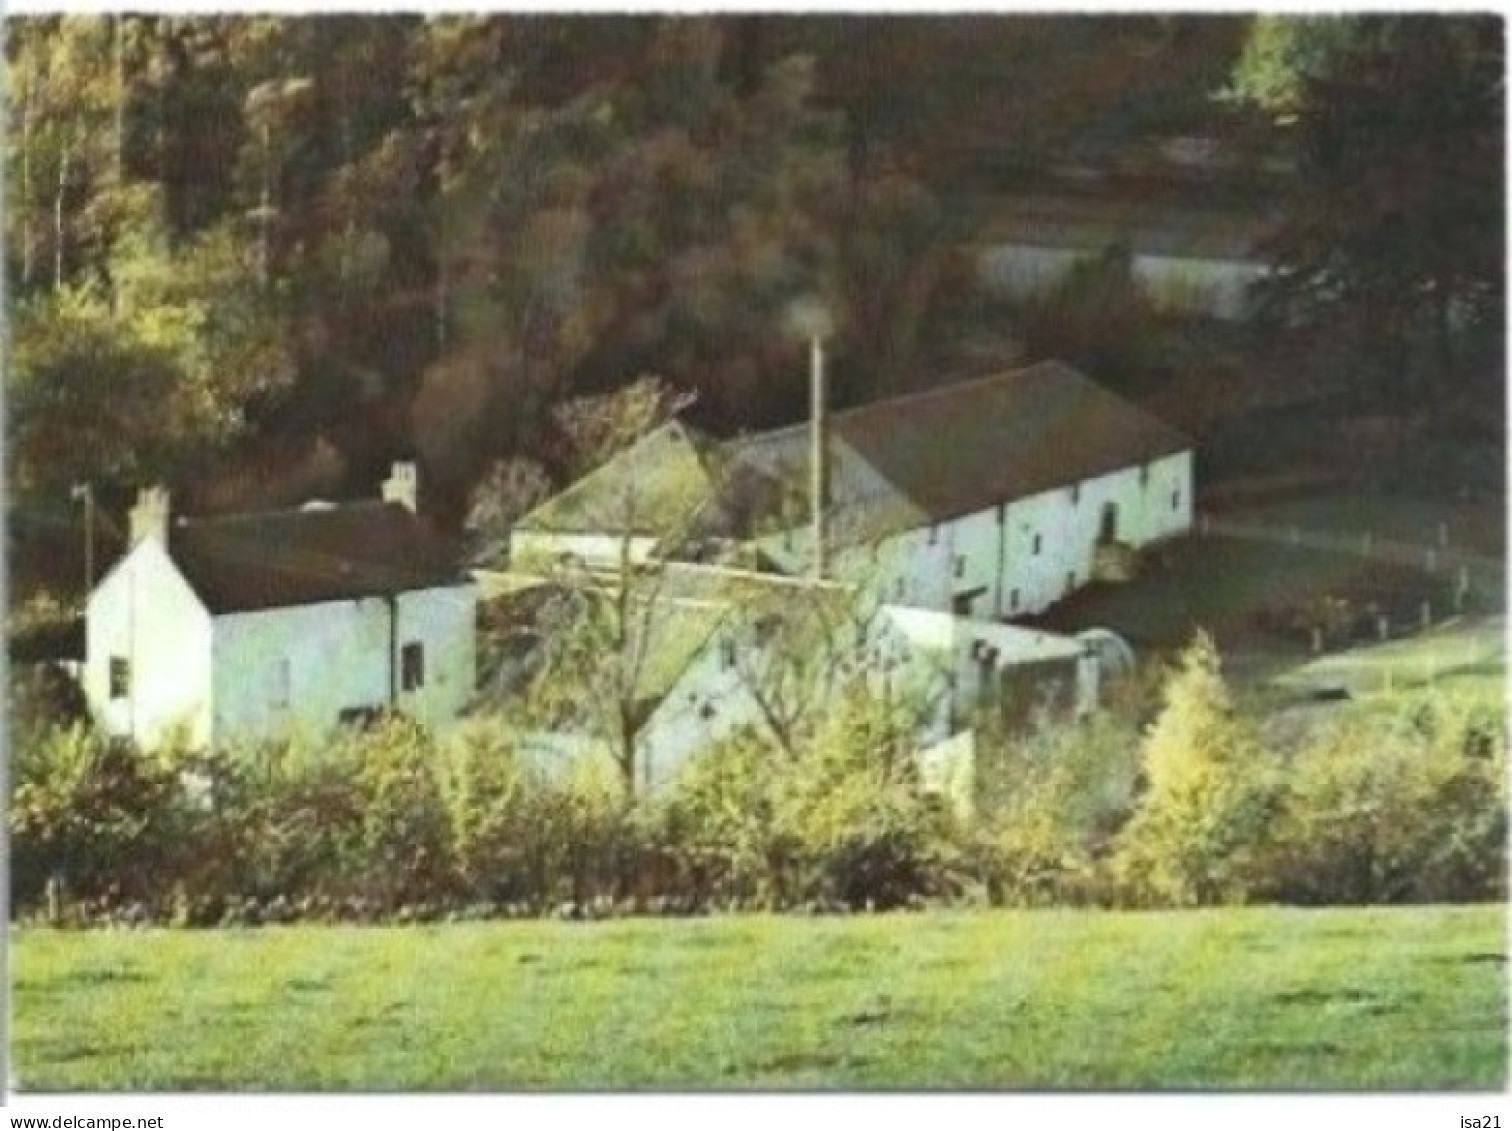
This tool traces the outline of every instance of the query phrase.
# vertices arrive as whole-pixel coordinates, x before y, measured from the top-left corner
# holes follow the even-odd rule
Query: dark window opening
[[[903,577],[899,577],[895,583],[895,595],[900,598],[904,596],[905,590],[905,580]]]
[[[1078,505],[1080,500],[1080,485],[1076,484],[1071,487],[1070,492],[1070,501],[1073,506]]]
[[[1139,483],[1142,488],[1148,485],[1150,474],[1150,469],[1148,465],[1144,465],[1140,467]]]
[[[964,555],[957,555],[954,560],[954,576],[958,579],[964,576],[966,560]]]
[[[734,639],[724,638],[720,643],[722,668],[729,669],[735,667],[736,657],[736,647]]]
[[[423,645],[417,642],[404,644],[401,650],[401,686],[404,691],[412,691],[423,687],[425,683],[425,662]]]
[[[1174,511],[1179,510],[1180,502],[1180,490],[1178,489],[1172,492],[1171,500],[1172,510]]]
[[[381,719],[383,712],[380,707],[372,706],[357,706],[343,709],[338,712],[338,721],[340,725],[361,728],[366,728],[374,725]]]
[[[1105,543],[1111,543],[1117,539],[1118,527],[1118,508],[1116,503],[1110,502],[1104,505],[1102,513],[1099,540]]]
[[[1010,591],[1010,609],[1015,611],[1019,608],[1020,602],[1020,590],[1015,588]]]
[[[936,545],[938,538],[938,526],[931,524],[929,531],[928,541],[930,545]]]
[[[1042,549],[1042,536],[1039,534],[1034,534],[1032,544],[1032,554],[1039,555]]]
[[[111,699],[119,699],[128,697],[130,693],[130,662],[126,657],[118,656],[112,656],[109,661],[109,694]]]

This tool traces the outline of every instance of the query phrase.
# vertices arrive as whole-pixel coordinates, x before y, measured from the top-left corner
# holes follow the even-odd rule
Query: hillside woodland
[[[20,508],[67,515],[69,486],[88,481],[110,509],[142,481],[163,479],[192,512],[254,507],[365,491],[395,456],[419,456],[431,505],[452,525],[465,519],[479,486],[521,474],[559,483],[575,468],[553,409],[653,372],[683,394],[691,418],[719,433],[789,422],[801,412],[804,352],[786,329],[794,301],[822,301],[835,324],[836,398],[852,403],[959,375],[981,361],[984,338],[1096,364],[1100,381],[1161,386],[1194,365],[1213,372],[1213,337],[1172,339],[1121,281],[1090,274],[1043,311],[1005,311],[976,294],[968,245],[996,194],[1074,163],[1109,168],[1171,136],[1220,136],[1239,153],[1288,153],[1296,169],[1263,340],[1318,325],[1348,344],[1363,395],[1422,404],[1495,366],[1501,301],[1501,44],[1495,20],[1424,17],[1252,21],[1232,18],[323,17],[36,16],[8,21],[6,87],[10,116],[5,263],[11,341],[7,380],[11,498]],[[1263,360],[1238,367],[1243,381],[1284,380]],[[1256,177],[1244,169],[1203,191],[1231,194]]]

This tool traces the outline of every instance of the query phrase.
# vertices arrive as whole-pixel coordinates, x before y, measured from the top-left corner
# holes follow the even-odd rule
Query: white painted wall
[[[1138,254],[1133,257],[1131,266],[1134,277],[1146,287],[1154,304],[1162,309],[1200,313],[1235,321],[1243,316],[1248,288],[1269,273],[1264,263],[1253,260],[1207,258]],[[1005,244],[985,249],[978,258],[979,280],[991,291],[1009,298],[1022,299],[1046,292],[1066,277],[1075,265],[1092,257],[1086,250]]]
[[[510,565],[517,570],[533,564],[546,565],[554,564],[566,557],[576,559],[593,568],[618,568],[625,539],[619,535],[576,534],[534,530],[515,529],[510,535]],[[635,535],[629,539],[629,557],[634,564],[647,561],[657,544],[657,539]]]
[[[1192,521],[1192,455],[1185,452],[1014,501],[1001,509],[995,507],[889,537],[874,546],[852,547],[834,554],[832,575],[870,588],[885,602],[953,612],[955,599],[974,594],[962,614],[991,620],[1038,613],[1089,581],[1105,504],[1117,506],[1117,540],[1139,549],[1191,530]],[[778,562],[800,573],[807,565],[808,530],[802,529],[764,540],[763,545]]]
[[[211,707],[211,619],[158,540],[150,537],[134,547],[94,590],[87,603],[84,690],[97,724],[107,735],[131,738],[144,748],[156,747],[177,730],[193,745],[204,745],[210,738]],[[115,699],[110,696],[109,670],[111,657],[124,657],[129,663],[129,695]]]
[[[913,704],[921,714],[917,737],[921,748],[932,746],[969,725],[979,704],[990,700],[991,682],[1019,664],[1061,663],[1074,683],[1076,709],[1086,711],[1096,703],[1100,669],[1080,642],[1053,634],[922,609],[887,605],[868,623],[865,643],[856,648],[854,667],[874,694]],[[770,734],[745,672],[759,671],[761,656],[743,655],[739,665],[728,664],[721,636],[716,636],[698,653],[670,694],[657,706],[640,737],[638,753],[641,788],[654,791],[671,781],[688,762],[715,742],[745,727]],[[996,658],[986,665],[972,651],[978,641],[995,647]],[[737,647],[755,647],[748,641]]]
[[[712,638],[696,655],[673,690],[659,703],[641,734],[637,752],[642,787],[654,790],[670,782],[687,762],[711,744],[747,726],[770,737],[770,732],[749,680],[759,678],[762,656],[745,653],[737,664],[727,664],[722,633]],[[920,705],[923,716],[921,735],[933,742],[948,733],[949,701],[944,668],[939,658],[914,647],[885,618],[877,617],[868,624],[866,642],[856,650],[855,663],[873,693]],[[737,642],[739,649],[758,647],[748,640]]]
[[[213,630],[214,704],[213,740],[217,743],[262,739],[297,731],[313,736],[331,729],[345,708],[387,708],[391,698],[390,641],[397,708],[434,730],[455,718],[472,699],[476,676],[475,622],[476,588],[468,585],[402,593],[393,602],[375,597],[223,615],[215,618]],[[403,690],[400,651],[410,642],[423,645],[425,683],[415,690]]]

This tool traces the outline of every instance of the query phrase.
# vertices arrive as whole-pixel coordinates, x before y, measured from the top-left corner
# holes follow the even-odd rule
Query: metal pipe
[[[811,426],[810,481],[812,537],[811,575],[816,580],[822,579],[826,571],[825,551],[826,535],[825,515],[827,490],[826,400],[823,343],[819,334],[811,337]]]

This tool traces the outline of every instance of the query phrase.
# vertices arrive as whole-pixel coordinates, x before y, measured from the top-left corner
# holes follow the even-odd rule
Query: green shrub
[[[1281,812],[1267,849],[1264,893],[1284,902],[1335,903],[1454,901],[1505,897],[1506,735],[1499,704],[1477,704],[1438,695],[1402,697],[1385,710],[1380,703],[1362,704],[1346,712],[1334,725],[1311,741],[1295,758]]]
[[[1210,638],[1200,633],[1166,683],[1164,708],[1144,739],[1142,753],[1145,790],[1131,819],[1119,835],[1112,864],[1125,899],[1138,903],[1185,906],[1246,899],[1256,886],[1255,858],[1278,801],[1280,784],[1276,765],[1260,744],[1252,726],[1236,712],[1221,673],[1218,654]]]
[[[687,764],[663,797],[652,800],[649,807],[661,867],[652,866],[653,875],[647,877],[661,893],[680,892],[692,906],[720,905],[771,908],[783,907],[788,897],[786,878],[793,851],[776,825],[774,769],[779,763],[778,752],[747,730],[720,741]]]
[[[548,856],[540,834],[547,815],[547,791],[540,775],[525,763],[508,728],[498,719],[472,721],[440,746],[438,767],[441,796],[447,812],[451,856],[460,882],[473,899],[541,903],[549,890]]]
[[[336,745],[351,747],[357,768],[356,781],[361,814],[358,847],[362,860],[363,894],[385,906],[447,897],[453,889],[450,853],[451,830],[436,771],[438,747],[423,728],[408,719],[396,716],[383,719],[378,725],[339,736]]]
[[[172,762],[143,756],[126,744],[107,741],[77,722],[69,726],[46,728],[33,737],[31,747],[14,761],[16,775],[10,809],[12,899],[20,906],[40,899],[49,880],[55,877],[73,898],[150,899],[159,890],[163,876],[172,873],[175,860],[189,840],[184,834],[191,818]]]
[[[1045,726],[1027,734],[982,733],[977,741],[978,820],[975,838],[983,878],[994,901],[1020,906],[1099,902],[1108,898],[1103,863],[1113,836],[1130,812],[1138,766],[1138,731],[1130,721],[1105,711],[1071,724]]]
[[[789,773],[775,775],[773,804],[776,838],[793,862],[783,884],[787,898],[804,902],[885,909],[948,893],[961,878],[947,809],[922,788],[914,755],[911,719],[861,694],[852,694],[825,717],[810,745]]]

